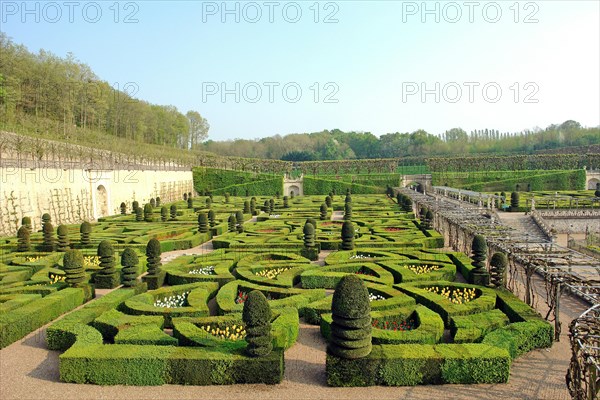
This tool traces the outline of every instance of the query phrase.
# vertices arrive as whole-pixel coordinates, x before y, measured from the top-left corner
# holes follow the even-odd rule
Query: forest
[[[370,132],[345,132],[338,129],[324,130],[319,132],[278,135],[258,139],[208,140],[209,123],[198,111],[190,110],[184,115],[175,106],[151,104],[135,97],[137,89],[134,83],[125,83],[118,87],[100,79],[89,66],[79,61],[70,52],[64,59],[44,50],[34,55],[24,45],[15,44],[5,33],[0,34],[0,129],[27,135],[116,151],[126,147],[137,154],[171,153],[183,149],[191,150],[189,156],[202,158],[207,152],[222,156],[291,161],[311,161],[417,157],[423,158],[474,155],[532,154],[556,151],[565,148],[564,152],[575,153],[593,152],[589,146],[600,146],[600,127],[584,127],[579,123],[571,120],[546,127],[518,132],[501,132],[496,129],[483,129],[467,132],[460,128],[452,128],[440,134],[433,134],[421,129],[413,132],[397,132],[384,134],[378,137]]]

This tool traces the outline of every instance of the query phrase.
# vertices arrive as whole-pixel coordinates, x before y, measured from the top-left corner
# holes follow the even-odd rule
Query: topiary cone
[[[160,272],[161,258],[160,256],[161,254],[160,242],[154,238],[148,242],[146,249],[147,263],[147,267],[148,275],[156,275]]]
[[[84,270],[84,259],[82,253],[78,250],[69,250],[64,253],[63,259],[63,264],[65,272],[66,277],[65,282],[73,287],[79,286],[87,281],[87,276]]]
[[[70,243],[68,237],[68,229],[66,225],[60,224],[57,229],[58,241],[58,243],[57,250],[62,252],[66,251],[71,248],[70,247]]]
[[[345,220],[342,226],[341,234],[342,244],[341,246],[342,250],[352,250],[354,247],[354,227],[351,221]]]
[[[272,350],[271,319],[271,310],[268,302],[263,293],[257,290],[254,290],[249,293],[244,305],[242,315],[242,319],[246,327],[246,341],[248,344],[246,348],[246,352],[249,356],[256,357],[267,356]]]
[[[363,281],[355,275],[346,275],[340,281],[336,287],[332,300],[332,313],[331,338],[328,347],[328,353],[341,358],[354,359],[367,356],[371,352],[372,346],[371,323],[369,293]]]
[[[121,255],[121,262],[122,268],[121,272],[123,285],[127,287],[131,287],[137,285],[137,276],[139,259],[135,251],[132,248],[128,247],[124,249]]]

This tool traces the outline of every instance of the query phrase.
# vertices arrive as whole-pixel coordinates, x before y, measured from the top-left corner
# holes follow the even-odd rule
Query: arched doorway
[[[108,197],[106,188],[102,185],[98,185],[96,193],[98,217],[109,216],[108,205]]]
[[[298,186],[294,185],[292,185],[288,187],[288,196],[290,196],[293,194],[294,196],[298,196],[300,194],[300,190]]]
[[[593,178],[588,181],[587,189],[590,190],[595,190],[598,183],[600,183],[600,179]]]

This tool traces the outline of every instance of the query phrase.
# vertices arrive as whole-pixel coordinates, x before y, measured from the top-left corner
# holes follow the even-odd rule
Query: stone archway
[[[587,189],[590,190],[595,190],[598,183],[600,183],[600,179],[594,178],[590,179],[589,179],[587,183]]]
[[[292,193],[294,196],[298,196],[300,193],[300,189],[299,187],[295,185],[292,185],[288,187],[288,191],[287,195],[290,196],[292,196]]]
[[[107,191],[104,185],[99,185],[96,190],[97,210],[97,217],[103,217],[109,215],[108,204],[108,196]]]

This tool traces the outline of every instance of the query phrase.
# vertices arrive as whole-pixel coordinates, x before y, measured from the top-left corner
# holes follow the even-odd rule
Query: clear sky
[[[519,131],[574,119],[586,126],[600,126],[600,1],[426,1],[296,1],[218,2],[184,1],[83,1],[29,2],[1,0],[0,30],[35,53],[42,48],[64,57],[70,51],[102,79],[135,93],[135,97],[154,103],[175,105],[183,114],[190,109],[198,110],[211,124],[209,137],[214,140],[263,137],[272,135],[333,129],[369,131],[377,135],[392,132],[405,132],[423,129],[435,135],[454,127]]]

